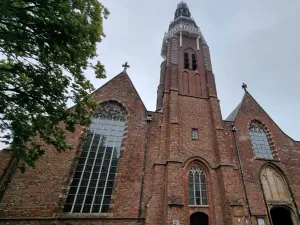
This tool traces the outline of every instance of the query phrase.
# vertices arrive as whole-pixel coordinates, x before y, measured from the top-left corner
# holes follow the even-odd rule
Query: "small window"
[[[192,140],[197,140],[198,138],[198,129],[194,128],[192,130]]]
[[[263,218],[258,218],[258,225],[265,225],[265,222]]]
[[[189,69],[189,57],[188,53],[184,53],[184,67],[185,69]]]
[[[195,54],[193,54],[192,57],[192,64],[193,70],[197,70],[197,62]]]

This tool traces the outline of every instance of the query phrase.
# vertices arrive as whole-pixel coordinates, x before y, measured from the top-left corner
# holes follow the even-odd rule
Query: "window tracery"
[[[65,205],[64,212],[79,213],[103,213],[108,212],[113,189],[122,140],[124,132],[126,119],[126,110],[122,105],[114,101],[103,102],[96,111],[92,118],[92,122],[89,127],[81,152]]]
[[[206,178],[205,174],[203,170],[200,166],[195,164],[196,165],[193,165],[189,171],[188,175],[188,179],[189,199],[189,205],[207,205],[207,201],[206,184]]]

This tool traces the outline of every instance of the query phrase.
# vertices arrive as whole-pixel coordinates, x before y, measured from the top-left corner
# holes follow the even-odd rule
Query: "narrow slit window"
[[[109,208],[115,178],[116,170],[120,153],[120,149],[126,120],[125,119],[125,108],[117,102],[111,101],[110,102],[102,103],[94,115],[86,136],[84,142],[69,192],[64,208],[64,212],[79,213],[107,213]]]
[[[184,53],[184,67],[185,69],[189,69],[189,57],[188,53]]]
[[[198,129],[194,128],[192,130],[192,140],[198,140]]]
[[[197,62],[195,54],[193,54],[192,57],[192,66],[193,70],[197,70]]]

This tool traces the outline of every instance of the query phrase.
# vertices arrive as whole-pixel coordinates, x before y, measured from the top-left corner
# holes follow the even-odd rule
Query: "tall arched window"
[[[192,66],[193,70],[196,70],[197,68],[197,62],[195,54],[192,54]]]
[[[108,211],[111,198],[120,151],[121,144],[124,132],[126,112],[124,107],[115,101],[102,103],[92,118],[92,122],[88,130],[81,152],[76,170],[69,192],[64,209],[64,212],[80,213],[104,213]]]
[[[206,179],[205,174],[202,168],[198,165],[193,165],[190,170],[188,175],[188,179],[189,199],[189,205],[207,205],[206,185]]]
[[[273,156],[270,147],[267,135],[266,134],[262,124],[258,121],[252,121],[252,122],[249,129],[249,134],[251,138],[251,141],[253,149],[257,158],[272,159],[273,159]]]
[[[186,51],[184,54],[184,67],[185,69],[189,69],[189,55]]]

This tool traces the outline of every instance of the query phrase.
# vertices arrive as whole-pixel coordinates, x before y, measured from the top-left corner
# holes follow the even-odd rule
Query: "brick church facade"
[[[58,153],[50,145],[35,169],[28,168],[23,175],[15,167],[16,163],[8,150],[0,151],[0,224],[57,225],[83,224],[100,225],[244,225],[300,225],[300,143],[292,139],[283,132],[250,94],[244,85],[245,94],[241,102],[226,120],[222,118],[208,46],[198,26],[192,18],[187,4],[182,2],[177,5],[174,19],[170,24],[168,32],[164,35],[161,54],[163,58],[157,96],[157,110],[148,112],[125,70],[94,92],[93,96],[100,103],[88,128],[78,127],[74,133],[68,134],[68,142],[74,146],[74,150]]]

